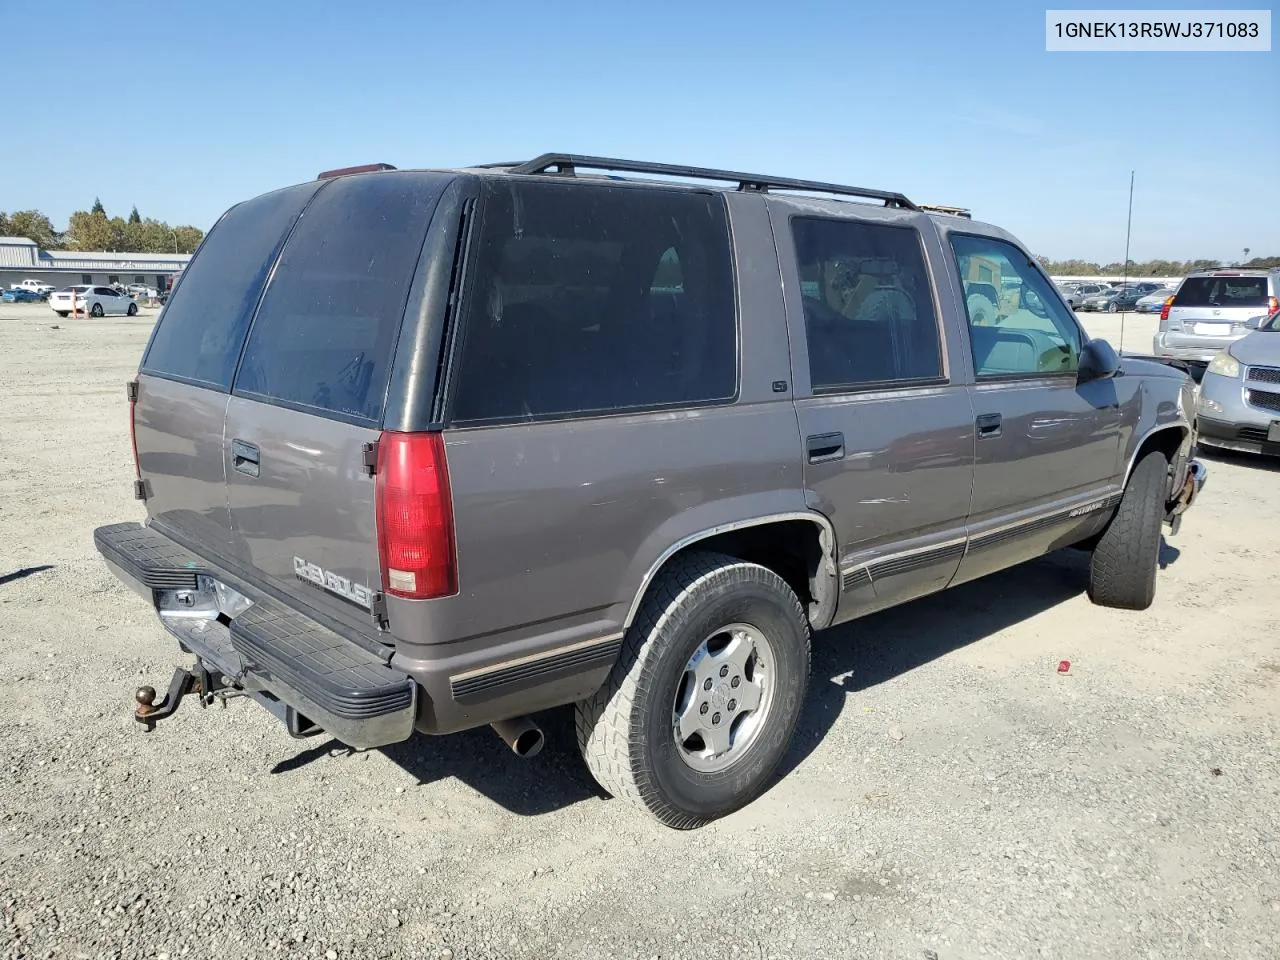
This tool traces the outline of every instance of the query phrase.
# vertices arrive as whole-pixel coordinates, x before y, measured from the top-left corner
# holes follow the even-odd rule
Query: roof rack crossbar
[[[690,166],[558,153],[547,153],[527,162],[510,167],[509,173],[525,175],[550,174],[573,176],[578,167],[598,170],[637,173],[715,181],[737,182],[739,191],[764,193],[773,190],[796,190],[880,200],[887,206],[916,211],[916,205],[900,193],[861,188],[837,184]]]

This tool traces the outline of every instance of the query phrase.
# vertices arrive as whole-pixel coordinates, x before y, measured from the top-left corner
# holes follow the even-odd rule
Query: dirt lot
[[[150,736],[130,718],[133,687],[166,681],[179,655],[152,615],[105,571],[90,542],[94,525],[142,515],[131,495],[125,391],[151,320],[58,321],[45,307],[0,305],[0,674],[10,682],[0,713],[0,957],[505,957],[774,958],[1183,957],[1276,958],[1280,951],[1280,609],[1274,578],[1280,559],[1280,467],[1249,458],[1213,458],[1204,498],[1166,548],[1156,607],[1140,615],[1093,608],[1083,594],[1084,567],[1078,555],[1056,556],[818,637],[811,698],[782,780],[751,808],[696,833],[673,833],[598,793],[578,759],[567,712],[542,717],[550,742],[538,760],[518,762],[488,730],[353,755],[330,742],[294,741],[263,710],[239,700],[222,710],[185,707]],[[1149,349],[1150,319],[1127,325],[1127,346]],[[1118,317],[1084,317],[1112,337]]]

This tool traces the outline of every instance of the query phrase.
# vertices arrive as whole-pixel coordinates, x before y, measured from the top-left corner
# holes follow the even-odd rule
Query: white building
[[[162,290],[167,288],[173,275],[182,270],[190,260],[190,254],[167,254],[119,252],[49,251],[39,249],[34,241],[24,237],[0,237],[0,289],[7,289],[13,284],[29,279],[51,284],[59,288],[74,284],[142,284]]]

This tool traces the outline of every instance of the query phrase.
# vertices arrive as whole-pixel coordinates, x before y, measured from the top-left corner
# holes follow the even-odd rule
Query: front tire
[[[91,306],[90,315],[96,318],[100,318],[104,316],[104,309],[101,304],[96,303]]]
[[[1089,571],[1088,595],[1095,604],[1121,609],[1146,610],[1154,601],[1169,464],[1162,452],[1152,451],[1143,457],[1133,471],[1116,512],[1094,548]]]
[[[135,303],[131,303],[128,307],[127,311],[127,315],[130,317],[136,316],[138,312],[138,308]]]
[[[1108,305],[1108,312],[1114,313],[1118,312],[1118,307],[1114,302]]]
[[[65,318],[69,316],[69,311],[54,311],[60,318]]]
[[[594,778],[613,796],[643,807],[665,825],[679,829],[696,828],[746,805],[766,789],[791,742],[807,687],[810,663],[810,629],[806,613],[788,583],[768,568],[720,554],[696,552],[674,559],[650,588],[626,636],[621,657],[597,694],[577,704],[575,719],[580,750]]]

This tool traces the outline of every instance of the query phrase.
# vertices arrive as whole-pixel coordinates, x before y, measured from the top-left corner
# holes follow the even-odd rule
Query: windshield
[[[1254,307],[1267,306],[1267,277],[1255,276],[1206,276],[1187,278],[1176,295],[1175,306]]]

